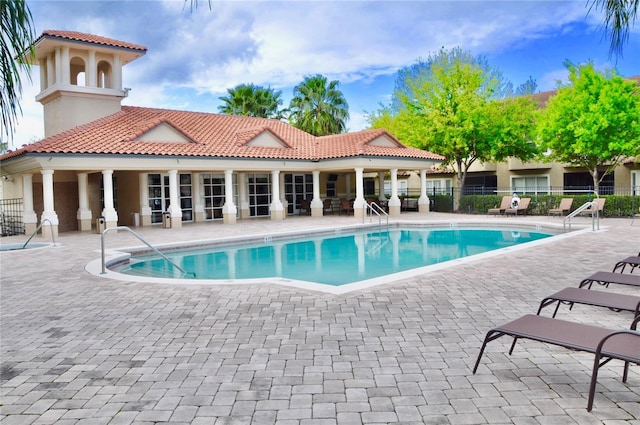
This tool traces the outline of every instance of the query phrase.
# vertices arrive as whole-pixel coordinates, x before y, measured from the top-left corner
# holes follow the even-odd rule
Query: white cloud
[[[576,1],[245,1],[213,0],[209,11],[208,0],[198,0],[198,10],[189,10],[190,1],[175,0],[153,1],[81,1],[67,2],[55,1],[32,1],[30,5],[38,32],[47,29],[77,30],[146,45],[148,54],[124,68],[124,85],[133,89],[126,103],[135,105],[215,111],[217,98],[236,85],[251,82],[283,91],[283,98],[287,99],[293,87],[306,75],[321,73],[332,79],[338,79],[344,87],[353,83],[363,87],[369,82],[394,74],[397,69],[412,64],[420,57],[425,58],[443,46],[447,48],[459,46],[476,54],[504,54],[514,49],[525,49],[538,40],[554,39],[564,34],[573,34],[585,21],[595,29],[600,24],[601,14],[594,12],[587,16],[584,2]],[[33,100],[38,88],[34,88],[24,95],[25,118],[20,123],[21,137],[30,131],[21,127],[33,127],[33,118],[42,115],[42,107]],[[525,70],[538,80],[540,90],[553,89],[561,63],[555,63],[551,69]],[[377,91],[376,96],[388,95],[394,87],[375,87],[371,85],[365,90]],[[349,128],[357,128],[360,112],[352,109]],[[367,110],[377,110],[377,103],[367,106]],[[534,52],[543,59],[546,52]]]

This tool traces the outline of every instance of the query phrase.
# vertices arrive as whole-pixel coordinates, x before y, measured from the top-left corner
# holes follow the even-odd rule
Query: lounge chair
[[[630,266],[630,273],[633,273],[636,268],[640,266],[640,255],[638,256],[631,256],[617,262],[613,269],[613,272],[617,272],[620,268],[619,273],[623,273],[626,267],[626,266]]]
[[[605,204],[606,198],[596,198],[591,202],[595,202],[597,205],[597,211],[600,216],[602,216],[603,209]],[[578,213],[581,215],[591,215],[595,211],[594,210],[593,206],[591,206]]]
[[[579,289],[588,285],[589,290],[594,282],[607,287],[611,284],[619,284],[640,287],[640,275],[636,275],[619,273],[599,271],[594,273],[580,282]]]
[[[564,215],[569,213],[571,209],[573,201],[573,198],[563,198],[560,202],[559,206],[556,208],[549,209],[548,214],[549,215],[558,215],[562,217]]]
[[[552,318],[555,317],[561,303],[569,304],[571,309],[574,304],[580,304],[592,306],[608,308],[617,311],[629,311],[633,312],[635,317],[640,316],[640,297],[638,296],[579,288],[568,287],[545,298],[541,302],[537,314],[541,313],[542,309],[557,302]]]
[[[531,199],[532,198],[521,198],[517,208],[512,208],[510,207],[504,210],[504,214],[507,215],[511,214],[516,215],[520,214],[525,215],[527,213]]]
[[[598,372],[600,367],[615,359],[625,361],[624,365],[622,381],[627,382],[629,363],[640,364],[640,332],[635,331],[637,325],[640,320],[640,316],[635,319],[631,326],[631,330],[614,330],[535,315],[528,314],[510,322],[492,329],[487,333],[481,348],[473,370],[475,375],[487,343],[505,335],[515,338],[508,353],[511,354],[518,339],[528,339],[559,346],[578,351],[591,353],[595,355],[588,398],[587,411],[592,410]]]
[[[498,215],[503,214],[506,209],[511,207],[511,203],[512,197],[510,196],[503,196],[500,206],[497,208],[491,208],[487,210],[487,214],[493,214]]]

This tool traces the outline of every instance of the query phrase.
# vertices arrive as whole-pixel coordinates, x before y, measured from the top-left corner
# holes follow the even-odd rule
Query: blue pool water
[[[400,272],[554,236],[550,232],[495,229],[444,229],[398,228],[381,231],[372,231],[316,236],[306,239],[271,241],[246,245],[221,246],[204,249],[167,253],[168,257],[192,276],[185,276],[168,262],[158,256],[136,257],[118,272],[132,275],[159,277],[188,278],[211,279],[249,279],[279,277],[287,279],[313,282],[337,286]]]

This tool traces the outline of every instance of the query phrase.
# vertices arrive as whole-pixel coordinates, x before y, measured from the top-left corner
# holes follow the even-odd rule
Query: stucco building
[[[147,53],[144,46],[89,34],[66,31],[44,31],[34,44],[36,54],[35,65],[39,66],[41,91],[36,98],[44,107],[45,139],[0,156],[4,198],[22,198],[22,221],[28,234],[44,221],[53,225],[43,227],[43,232],[87,231],[96,226],[96,219],[101,216],[107,227],[118,225],[169,225],[175,229],[184,223],[219,220],[231,224],[239,220],[268,216],[277,221],[299,212],[303,201],[309,202],[312,216],[328,212],[326,199],[334,200],[335,208],[340,198],[352,199],[355,217],[366,213],[365,175],[377,174],[381,182],[387,174],[391,183],[391,196],[387,203],[390,216],[401,214],[397,175],[405,170],[418,170],[421,182],[420,211],[428,212],[429,202],[426,192],[426,170],[443,161],[440,155],[404,146],[385,130],[370,130],[318,138],[278,120],[130,106],[121,105],[129,90],[123,87],[123,67]],[[378,185],[379,197],[383,198],[382,185]]]

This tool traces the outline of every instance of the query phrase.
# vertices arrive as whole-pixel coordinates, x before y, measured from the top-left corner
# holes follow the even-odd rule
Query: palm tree
[[[2,127],[0,134],[8,139],[2,137],[3,141],[0,147],[2,151],[6,150],[7,144],[4,140],[12,140],[18,114],[22,112],[20,101],[22,89],[21,70],[30,78],[29,69],[29,56],[34,56],[33,43],[35,36],[31,14],[25,0],[1,0],[0,5],[0,49],[1,53],[0,60],[0,72],[2,80],[0,86],[1,90],[0,97],[0,105],[2,112]]]
[[[283,119],[285,111],[278,109],[283,102],[281,98],[281,92],[251,84],[242,84],[227,90],[228,95],[218,98],[225,103],[218,107],[219,112],[226,114],[277,119]]]
[[[598,10],[602,10],[605,15],[605,20],[604,25],[610,39],[610,55],[622,56],[623,45],[628,40],[630,28],[634,25],[637,15],[640,0],[591,0],[589,8],[590,12],[594,7]]]
[[[338,134],[346,131],[346,121],[349,117],[348,104],[343,94],[338,88],[339,82],[335,80],[328,83],[326,76],[318,75],[304,77],[304,81],[295,87],[290,105],[290,112],[289,121],[294,126],[316,136]]]

